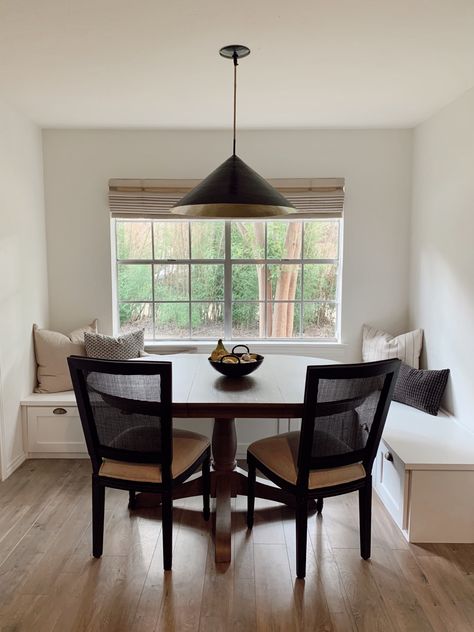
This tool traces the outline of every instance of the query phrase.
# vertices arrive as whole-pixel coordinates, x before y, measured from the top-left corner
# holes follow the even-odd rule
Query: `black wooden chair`
[[[203,484],[203,511],[205,520],[209,519],[210,477],[210,441],[202,435],[172,428],[172,366],[170,362],[123,361],[103,360],[70,356],[68,362],[88,450],[92,463],[92,516],[94,557],[101,557],[103,549],[105,486],[128,490],[132,500],[136,491],[160,493],[162,502],[162,527],[164,570],[170,570],[172,565],[172,535],[173,491],[201,466],[202,468]]]
[[[308,499],[315,499],[318,512],[322,511],[324,498],[359,490],[360,549],[363,560],[370,557],[371,537],[372,467],[384,426],[400,364],[398,359],[361,364],[341,365],[309,366],[307,370],[301,430],[259,440],[249,446],[247,455],[248,465],[248,508],[247,521],[249,530],[253,527],[256,468],[277,485],[295,496],[297,576],[303,579],[306,569]]]

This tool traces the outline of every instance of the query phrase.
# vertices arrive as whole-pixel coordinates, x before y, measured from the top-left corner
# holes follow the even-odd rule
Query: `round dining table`
[[[231,499],[239,494],[247,495],[247,473],[237,466],[236,456],[237,444],[235,419],[247,419],[270,418],[279,419],[302,418],[306,373],[307,367],[313,365],[334,364],[329,360],[313,357],[289,355],[267,355],[259,368],[250,375],[238,378],[231,378],[219,375],[210,364],[207,355],[194,353],[180,353],[171,355],[149,355],[144,357],[143,361],[170,361],[172,365],[172,413],[174,418],[213,418],[211,492],[215,500],[215,562],[229,562],[231,558]],[[257,479],[255,496],[292,505],[292,496],[269,482]],[[202,482],[199,476],[182,485],[175,493],[174,498],[182,498],[200,495],[202,491]]]

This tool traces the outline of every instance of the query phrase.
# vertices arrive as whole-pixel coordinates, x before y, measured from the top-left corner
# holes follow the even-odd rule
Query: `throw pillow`
[[[85,347],[87,356],[101,359],[126,360],[140,357],[144,349],[144,328],[115,337],[94,333],[86,333],[84,337]]]
[[[38,384],[34,392],[49,393],[67,391],[73,389],[66,357],[73,355],[85,355],[84,336],[86,332],[97,332],[97,319],[90,324],[75,330],[67,335],[55,331],[40,329],[37,325],[33,325],[34,343],[37,366],[37,378]]]
[[[446,386],[449,375],[449,369],[435,370],[426,370],[414,369],[402,362],[393,395],[394,400],[408,405],[424,411],[432,415],[437,415]]]
[[[415,368],[419,368],[419,358],[421,351],[423,336],[423,330],[418,329],[395,337],[381,330],[365,325],[364,324],[363,329],[362,358],[364,362],[376,361],[393,358],[398,358],[407,364]]]

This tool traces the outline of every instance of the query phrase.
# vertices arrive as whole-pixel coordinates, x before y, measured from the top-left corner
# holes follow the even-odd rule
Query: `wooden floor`
[[[63,632],[84,630],[136,632],[236,631],[241,632],[281,630],[387,632],[398,630],[468,632],[474,631],[474,545],[436,545],[416,546],[407,544],[375,497],[373,528],[373,557],[368,563],[360,559],[358,549],[357,497],[353,494],[326,501],[323,516],[310,518],[307,581],[295,580],[294,524],[291,510],[266,501],[257,502],[254,532],[248,534],[245,525],[245,498],[237,497],[233,519],[233,563],[216,568],[210,530],[200,515],[200,498],[176,502],[173,572],[162,572],[160,509],[150,509],[130,514],[127,508],[127,492],[107,490],[104,557],[100,560],[91,558],[90,513],[90,466],[88,461],[28,461],[5,482],[0,484],[0,631]]]

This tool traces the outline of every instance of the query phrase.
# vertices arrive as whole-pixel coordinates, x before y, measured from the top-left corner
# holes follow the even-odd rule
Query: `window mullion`
[[[231,250],[231,222],[226,220],[225,225],[224,239],[225,249],[224,278],[224,338],[230,340],[232,336],[232,273]]]
[[[189,255],[188,268],[188,280],[189,302],[188,306],[189,322],[189,339],[193,338],[192,337],[192,301],[191,303],[192,295],[191,267],[192,256],[191,245],[191,222],[188,222],[188,251]]]
[[[302,337],[303,335],[303,326],[304,292],[304,244],[305,226],[305,222],[301,222],[301,232],[302,230],[301,239],[301,250],[300,255],[301,261],[300,265],[301,275],[301,286],[300,307],[299,330],[299,336]]]
[[[268,299],[267,294],[268,282],[267,278],[268,272],[268,263],[267,240],[267,227],[268,225],[265,221],[264,236],[264,255],[265,259],[264,268],[264,329],[265,339],[269,338],[268,311]]]
[[[156,340],[156,332],[155,311],[156,313],[155,304],[155,278],[154,274],[155,262],[154,264],[155,259],[155,255],[154,232],[154,223],[150,222],[151,235],[152,247],[152,259],[153,261],[151,265],[152,277],[152,312],[153,334],[153,340]]]

